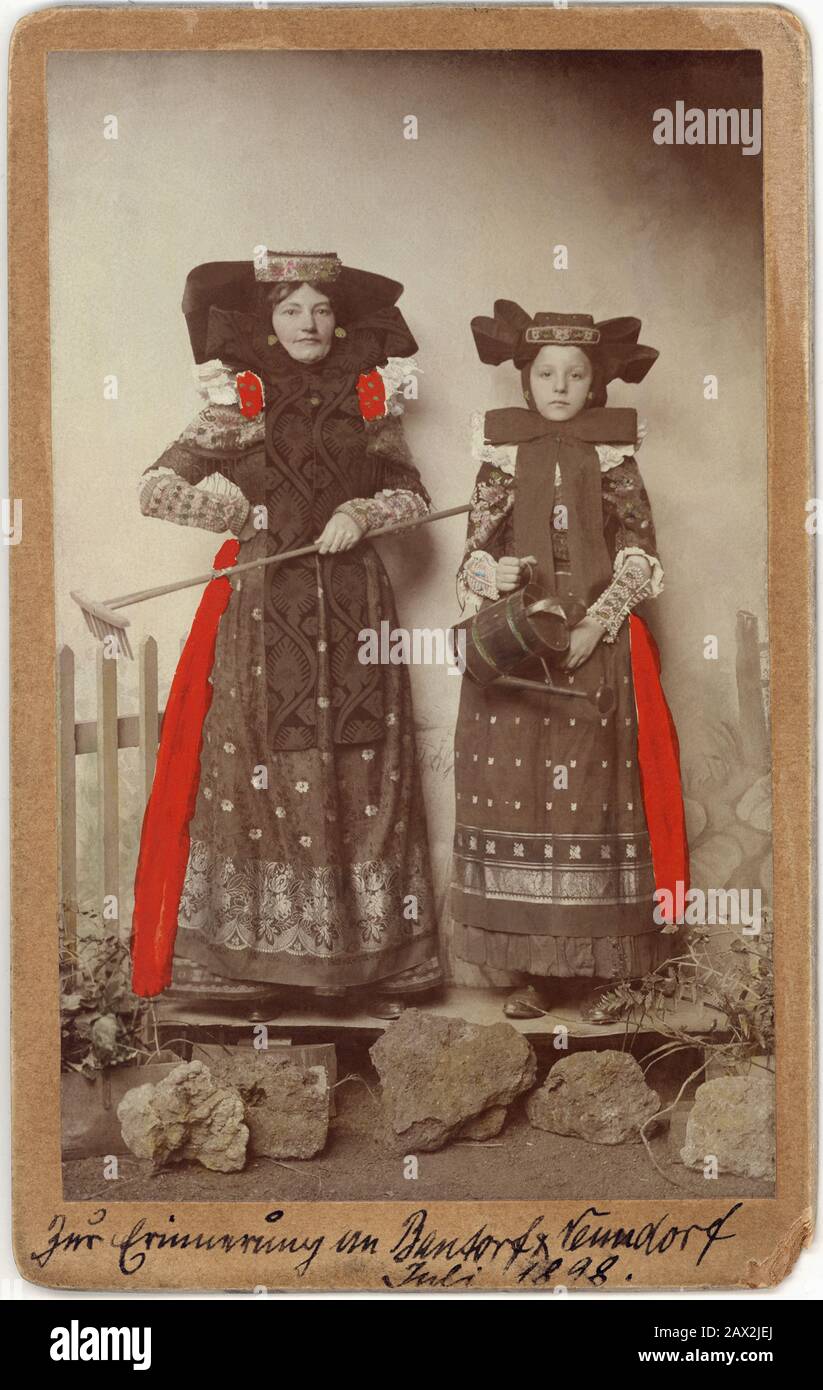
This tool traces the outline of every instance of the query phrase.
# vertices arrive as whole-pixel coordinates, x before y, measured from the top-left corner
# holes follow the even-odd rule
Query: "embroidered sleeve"
[[[430,508],[421,495],[409,490],[399,489],[383,489],[370,498],[351,499],[335,510],[345,513],[358,522],[364,532],[374,531],[386,526],[428,515]]]
[[[605,536],[612,558],[615,574],[621,571],[627,558],[633,554],[645,555],[651,567],[651,588],[648,597],[656,597],[663,587],[663,569],[659,558],[650,501],[634,457],[626,456],[621,462],[602,473],[601,477]]]
[[[365,532],[398,522],[426,516],[431,508],[431,498],[413,461],[405,436],[402,423],[402,408],[397,409],[396,395],[388,398],[387,412],[382,418],[366,421],[367,453],[375,486],[371,496],[350,499],[335,510],[352,516]]]
[[[264,424],[262,414],[250,420],[245,418],[237,405],[213,403],[203,409],[145,472],[165,468],[171,470],[190,483],[198,483],[217,473],[230,478],[254,466],[256,459],[262,463],[264,452]]]
[[[484,462],[480,467],[470,501],[466,543],[457,576],[457,595],[461,610],[465,609],[471,595],[480,598],[495,598],[499,596],[496,584],[496,561],[511,548],[511,515],[514,501],[513,476],[490,462]]]
[[[239,536],[248,516],[251,505],[240,489],[224,478],[220,478],[217,488],[209,488],[190,483],[171,470],[153,468],[139,480],[139,504],[143,515],[220,533],[228,530]]]
[[[237,535],[243,528],[251,506],[247,493],[250,489],[254,497],[254,480],[263,467],[263,415],[250,420],[244,416],[235,397],[233,403],[219,397],[230,388],[224,385],[222,364],[211,362],[200,368],[199,383],[210,402],[143,473],[138,484],[139,505],[143,515],[220,533],[228,530]],[[208,379],[208,393],[203,385]]]
[[[640,602],[657,596],[663,590],[663,570],[658,554],[650,502],[634,456],[627,455],[603,470],[601,478],[605,537],[613,560],[614,580],[587,611],[604,627],[604,642],[614,642],[626,617]]]
[[[633,609],[646,598],[653,596],[650,557],[640,550],[635,550],[623,562],[612,582],[588,610],[588,616],[593,617],[604,629],[603,642],[613,643],[616,639],[623,621]]]

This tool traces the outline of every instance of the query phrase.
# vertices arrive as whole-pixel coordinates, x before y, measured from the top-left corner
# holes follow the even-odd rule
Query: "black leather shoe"
[[[368,1002],[367,1011],[373,1016],[388,1021],[396,1021],[404,1011],[406,1006],[402,999],[384,996],[378,996]]]
[[[528,985],[514,990],[508,996],[503,1006],[503,1011],[506,1017],[521,1020],[544,1017],[548,1011],[542,1005],[541,997],[534,985]]]

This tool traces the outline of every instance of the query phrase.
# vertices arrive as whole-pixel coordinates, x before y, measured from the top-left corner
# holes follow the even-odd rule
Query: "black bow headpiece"
[[[511,360],[517,368],[523,368],[534,359],[544,345],[578,346],[600,365],[606,383],[618,378],[631,383],[641,382],[659,355],[658,350],[638,343],[641,321],[632,317],[623,317],[597,322],[589,315],[540,312],[531,317],[516,303],[506,300],[496,300],[493,317],[478,316],[472,319],[471,327],[480,360],[493,366]]]
[[[334,252],[275,252],[262,250],[258,260],[210,262],[195,267],[187,277],[182,304],[195,361],[201,363],[208,356],[209,317],[212,309],[253,313],[259,308],[261,287],[271,283],[299,283],[306,279],[325,285],[334,308],[338,325],[348,325],[392,309],[403,292],[403,285],[380,275],[343,265]],[[389,355],[411,355],[417,347],[397,309],[395,317],[403,326],[405,351],[396,350]]]

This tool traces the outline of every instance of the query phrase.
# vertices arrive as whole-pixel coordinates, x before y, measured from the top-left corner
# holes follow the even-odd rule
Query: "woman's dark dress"
[[[362,666],[357,657],[360,629],[398,623],[391,585],[379,556],[366,539],[343,555],[307,557],[238,574],[217,638],[211,707],[204,722],[200,784],[190,832],[191,848],[180,908],[173,984],[213,986],[215,979],[303,986],[333,992],[368,984],[405,992],[430,987],[440,976],[426,824],[416,757],[409,676],[403,665]],[[239,532],[253,506],[266,525],[240,547],[239,563],[313,543],[334,511],[343,506],[371,527],[425,512],[430,501],[408,453],[397,415],[364,421],[357,383],[390,353],[399,315],[391,309],[337,340],[323,363],[305,367],[268,342],[258,321],[244,314],[212,309],[208,352],[234,372],[253,370],[263,382],[265,411],[253,420],[244,419],[237,405],[210,405],[147,473],[140,504],[145,514]]]

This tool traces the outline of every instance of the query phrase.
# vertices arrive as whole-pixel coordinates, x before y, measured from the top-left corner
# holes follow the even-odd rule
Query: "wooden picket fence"
[[[117,660],[104,655],[102,646],[97,649],[97,719],[77,722],[75,700],[75,654],[69,646],[60,646],[57,664],[61,857],[61,896],[67,945],[75,946],[78,910],[77,802],[76,757],[97,754],[97,836],[100,868],[97,895],[101,916],[106,898],[120,902],[119,860],[120,850],[119,780],[118,757],[120,749],[139,749],[140,791],[144,807],[151,789],[163,716],[158,704],[158,655],[156,639],[148,636],[141,641],[138,652],[138,713],[122,715],[118,713]]]

